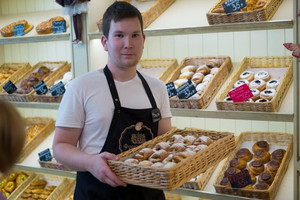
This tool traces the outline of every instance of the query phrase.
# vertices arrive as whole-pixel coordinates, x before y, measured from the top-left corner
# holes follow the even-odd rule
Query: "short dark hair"
[[[133,18],[138,17],[138,18],[140,22],[142,32],[143,34],[143,21],[142,16],[139,10],[135,7],[129,3],[122,1],[115,1],[112,5],[108,7],[103,16],[103,33],[106,38],[108,38],[108,36],[110,28],[111,21],[114,20],[114,22],[117,22],[123,19],[129,18]]]

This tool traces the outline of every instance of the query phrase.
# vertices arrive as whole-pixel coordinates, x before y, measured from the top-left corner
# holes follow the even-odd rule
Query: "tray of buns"
[[[155,20],[167,9],[176,1],[174,0],[161,0],[142,2],[144,1],[130,0],[119,0],[122,1],[127,2],[133,5],[141,12],[143,20],[143,29],[145,29]],[[102,16],[96,23],[100,32],[102,32]]]
[[[226,14],[222,5],[223,3],[227,1],[228,0],[218,0],[218,1],[206,14],[209,25],[218,24],[235,23],[246,22],[267,21],[271,19],[283,1],[284,0],[246,0],[247,6],[243,8],[239,11],[228,14]]]
[[[28,62],[13,62],[9,63],[3,63],[0,67],[0,92],[4,92],[3,86],[9,81],[9,80],[13,82],[13,83],[19,80],[23,77],[26,72],[30,70],[31,66]]]
[[[14,194],[10,197],[13,199],[26,199],[30,198],[35,199],[39,199],[56,200],[59,195],[64,192],[64,191],[71,182],[72,181],[64,177],[46,174],[36,174],[36,177],[22,190],[17,194]]]
[[[141,59],[139,62],[138,66],[137,64],[137,69],[141,72],[146,74],[157,78],[164,82],[166,82],[170,74],[175,70],[178,65],[177,59]]]
[[[157,137],[137,147],[119,154],[120,160],[118,161],[109,160],[108,163],[112,171],[122,180],[127,183],[152,188],[164,190],[173,190],[197,175],[203,172],[219,162],[231,153],[235,148],[235,139],[233,133],[197,129],[189,130],[173,129],[165,134]]]
[[[47,137],[55,130],[55,122],[52,118],[40,117],[27,117],[29,118],[24,118],[25,128],[26,137],[25,144],[22,151],[19,159],[18,162],[21,163],[35,148]]]
[[[202,57],[189,57],[185,58],[169,77],[167,83],[173,82],[176,88],[180,87],[189,80],[192,81],[197,91],[197,93],[188,99],[180,99],[176,96],[170,98],[170,107],[173,108],[200,109],[205,109],[210,103],[218,91],[229,75],[232,69],[232,62],[229,56],[204,56]]]
[[[9,200],[11,199],[13,200],[12,196],[15,194],[17,194],[21,191],[35,178],[36,174],[30,171],[14,169],[12,169],[6,174],[2,174],[0,177],[0,190],[3,195]]]
[[[217,193],[228,194],[268,200],[273,200],[275,197],[281,182],[287,170],[293,151],[293,135],[285,133],[263,132],[242,132],[239,136],[236,142],[236,150],[225,160],[214,181],[214,186]],[[229,177],[246,169],[247,169],[251,177],[252,183],[243,188],[233,190],[233,189],[228,181]]]
[[[73,76],[71,70],[71,64],[69,63],[59,71],[60,72],[50,78],[47,82],[48,93],[42,95],[38,95],[35,91],[33,94],[34,100],[35,98],[37,102],[43,102],[58,103],[60,102],[63,96],[63,93],[62,95],[52,96],[49,89],[54,85],[61,81],[62,81],[66,90],[67,86],[72,79]]]
[[[231,76],[225,87],[219,96],[217,97],[216,104],[218,110],[248,111],[272,112],[276,112],[278,111],[285,96],[293,80],[293,60],[292,56],[276,56],[274,57],[245,57],[236,71]],[[253,97],[244,102],[233,102],[228,95],[228,92],[233,89],[243,84],[247,84],[252,92]]]
[[[33,86],[37,84],[41,81],[43,80],[47,86],[48,81],[53,77],[57,75],[62,69],[63,71],[66,66],[67,68],[67,62],[65,61],[59,61],[55,62],[40,62],[35,65],[28,71],[24,77],[15,83],[14,83],[17,88],[17,89],[14,93],[10,94],[6,93],[0,93],[0,98],[3,99],[10,101],[23,102],[29,102],[36,101],[32,95],[36,92],[33,88]]]

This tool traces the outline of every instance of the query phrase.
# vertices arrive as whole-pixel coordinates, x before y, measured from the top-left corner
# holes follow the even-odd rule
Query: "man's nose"
[[[131,49],[132,47],[132,38],[130,37],[125,37],[124,40],[125,40],[124,43],[124,47],[127,49]]]

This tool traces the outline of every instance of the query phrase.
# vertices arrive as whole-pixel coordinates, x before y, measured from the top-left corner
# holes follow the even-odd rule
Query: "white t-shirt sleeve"
[[[163,118],[167,118],[172,117],[171,111],[170,110],[170,106],[169,99],[166,87],[163,83],[160,90],[161,91],[160,100],[161,103],[160,108],[159,107],[162,117]]]

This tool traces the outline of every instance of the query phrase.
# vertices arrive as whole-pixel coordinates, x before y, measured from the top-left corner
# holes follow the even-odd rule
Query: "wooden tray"
[[[285,133],[261,132],[242,132],[239,136],[236,142],[236,151],[225,160],[214,181],[214,186],[217,193],[229,194],[234,195],[243,196],[251,198],[255,198],[268,200],[272,200],[274,199],[279,188],[281,182],[286,172],[291,158],[293,153],[293,135]],[[243,143],[248,142],[252,142],[254,143],[261,140],[268,141],[271,150],[272,145],[276,146],[280,146],[285,149],[286,147],[286,152],[272,184],[271,185],[268,190],[243,189],[237,189],[235,192],[231,187],[227,187],[219,184],[224,176],[224,172],[228,169],[230,161],[234,158],[237,150],[239,150],[243,144]],[[253,149],[248,149],[251,151]]]
[[[173,190],[197,175],[219,162],[231,153],[231,151],[235,149],[234,133],[211,131],[198,129],[196,130],[185,130],[175,129],[161,136],[155,138],[135,148],[129,150],[118,155],[121,158],[120,161],[115,161],[109,160],[108,163],[112,171],[124,182],[136,185],[164,190]],[[198,137],[202,135],[208,136],[215,141],[203,150],[197,152],[195,155],[188,158],[170,168],[157,168],[145,167],[129,163],[124,163],[123,161],[133,156],[142,149],[147,147],[151,148],[159,142],[166,141],[175,134],[180,134],[184,136],[191,135]]]
[[[171,5],[176,1],[174,0],[156,0],[155,4],[152,6],[146,11],[142,13],[143,21],[143,28],[145,29],[156,19]],[[102,32],[102,16],[97,22],[97,27],[98,25],[99,32]],[[133,0],[121,0],[129,3]]]
[[[181,63],[169,77],[167,81],[167,83],[177,80],[181,72],[181,69],[188,65],[191,65],[198,66],[199,63],[203,63],[204,65],[207,60],[216,59],[222,61],[223,64],[220,66],[218,72],[214,75],[212,79],[208,84],[203,92],[200,96],[199,98],[193,99],[186,99],[170,98],[170,107],[173,108],[199,109],[205,109],[210,103],[218,91],[229,75],[232,69],[232,62],[229,56],[204,56],[202,57],[189,57],[184,59]]]
[[[23,183],[16,187],[16,188],[10,195],[10,196],[6,199],[11,200],[9,199],[14,200],[12,197],[16,194],[17,194],[21,191],[35,178],[36,174],[34,172],[23,170],[14,169],[10,170],[7,174],[2,174],[0,177],[0,182],[1,182],[6,178],[12,173],[18,173],[18,174],[22,172],[28,175],[28,177]]]
[[[61,193],[57,199],[60,200],[68,200],[67,198],[73,193],[74,193],[76,182],[76,180],[71,180],[70,184],[65,188],[64,192]]]
[[[218,97],[216,101],[217,110],[249,111],[272,112],[276,112],[278,111],[285,96],[292,82],[293,78],[293,60],[292,56],[280,56],[276,57],[245,57],[241,64],[238,68],[231,76],[225,88],[222,92]],[[280,68],[287,67],[285,72],[280,81],[280,83],[272,100],[268,102],[260,102],[262,103],[254,102],[243,102],[235,103],[227,101],[224,101],[228,93],[233,87],[234,83],[239,79],[240,74],[249,67],[254,68],[263,68],[267,69],[270,68]]]
[[[228,0],[219,0],[208,12],[206,15],[207,17],[208,22],[210,25],[217,24],[235,23],[244,22],[245,22],[266,21],[271,19],[283,1],[284,0],[268,0],[266,5],[262,8],[251,11],[239,12],[230,13],[228,16],[226,13],[213,13],[212,11],[216,9],[217,8],[222,8],[222,4]]]
[[[19,163],[23,162],[23,161],[40,143],[52,133],[55,129],[55,122],[52,118],[40,117],[29,117],[24,119],[25,125],[34,125],[40,123],[45,125],[41,130],[31,141],[26,144],[25,145],[21,153],[20,157],[18,161]]]

